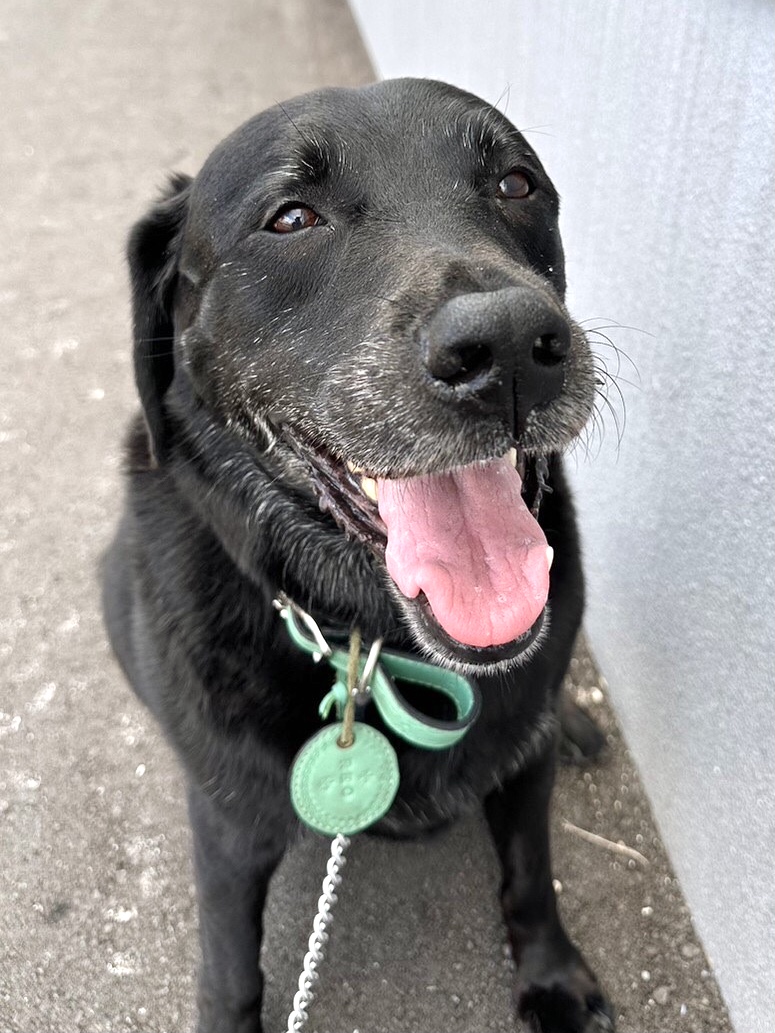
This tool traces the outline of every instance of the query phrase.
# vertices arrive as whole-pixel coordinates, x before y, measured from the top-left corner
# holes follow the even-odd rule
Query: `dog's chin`
[[[505,673],[524,664],[538,651],[548,631],[550,618],[548,604],[529,630],[519,637],[507,643],[484,647],[476,647],[460,642],[449,635],[435,618],[428,602],[422,593],[416,599],[409,599],[402,595],[386,573],[388,589],[419,651],[433,663],[472,677]]]

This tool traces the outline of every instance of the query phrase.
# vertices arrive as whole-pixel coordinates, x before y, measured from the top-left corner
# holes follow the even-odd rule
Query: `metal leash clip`
[[[372,700],[386,725],[396,734],[413,745],[428,749],[445,749],[459,741],[475,721],[480,709],[479,691],[474,683],[459,673],[423,661],[409,654],[383,648],[382,638],[372,643],[365,661],[359,669],[352,694],[358,707]],[[284,620],[290,637],[297,647],[310,654],[317,661],[324,657],[336,673],[335,683],[320,705],[321,717],[326,720],[334,706],[340,720],[350,695],[346,682],[349,660],[347,647],[330,646],[316,621],[297,604],[281,593],[274,603]],[[456,716],[450,720],[439,720],[421,713],[406,700],[399,689],[397,682],[419,685],[437,691],[448,700]]]
[[[316,663],[325,658],[340,674],[333,688],[324,698],[320,706],[321,717],[327,717],[334,703],[340,716],[346,703],[348,694],[341,677],[341,664],[335,664],[337,651],[330,646],[314,618],[285,594],[279,592],[272,604],[285,622],[289,635],[296,646],[308,653]],[[378,663],[383,642],[382,637],[372,641],[365,663],[350,694],[356,707],[363,708],[371,699],[371,681]]]
[[[369,650],[362,672],[357,680],[352,694],[356,707],[365,706],[371,698],[371,683],[379,658],[383,642],[382,637],[373,641]]]
[[[295,603],[284,593],[280,592],[273,601],[273,605],[285,622],[292,640],[298,647],[311,654],[313,661],[317,663],[324,658],[328,660],[333,656],[333,651],[323,635],[319,626],[312,616]],[[305,634],[305,627],[310,634]]]

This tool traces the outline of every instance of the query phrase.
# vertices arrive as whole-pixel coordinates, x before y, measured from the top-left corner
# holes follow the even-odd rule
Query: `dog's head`
[[[240,451],[244,470],[262,471],[263,492],[281,491],[297,505],[295,519],[315,523],[316,541],[327,541],[334,555],[368,554],[371,574],[381,572],[420,644],[451,664],[491,665],[511,660],[530,646],[539,631],[550,578],[546,540],[533,515],[541,459],[564,449],[585,424],[593,403],[594,379],[588,343],[563,306],[565,284],[556,192],[532,149],[506,118],[485,102],[444,84],[419,80],[394,80],[357,90],[323,90],[275,107],[246,123],[216,148],[195,180],[177,176],[167,195],[135,229],[129,246],[135,301],[136,374],[153,452],[162,467],[190,460],[199,440],[228,437]]]

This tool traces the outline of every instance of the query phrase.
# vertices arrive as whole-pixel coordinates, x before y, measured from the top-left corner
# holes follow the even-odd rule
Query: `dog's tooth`
[[[554,553],[552,546],[547,546],[546,553],[547,563],[550,571],[553,563]]]
[[[516,468],[518,459],[517,454],[517,450],[514,446],[507,451],[507,456],[513,467]]]
[[[346,462],[346,466],[349,472],[356,475],[362,473],[362,468],[357,467],[354,463],[348,460]]]
[[[374,503],[378,502],[378,494],[377,483],[374,478],[364,476],[360,480],[360,487],[364,494]]]

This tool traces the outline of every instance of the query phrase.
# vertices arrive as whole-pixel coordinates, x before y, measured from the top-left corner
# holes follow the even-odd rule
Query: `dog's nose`
[[[494,291],[459,295],[446,302],[434,313],[422,337],[423,361],[435,389],[451,399],[477,401],[488,407],[500,406],[510,413],[515,411],[515,431],[518,437],[532,408],[555,399],[562,389],[571,339],[570,325],[560,310],[540,292],[528,287],[512,287]]]

